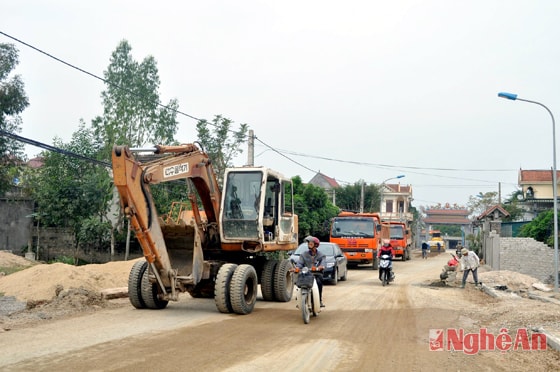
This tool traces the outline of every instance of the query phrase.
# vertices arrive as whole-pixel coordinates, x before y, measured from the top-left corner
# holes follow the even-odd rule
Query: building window
[[[386,203],[386,208],[385,208],[387,213],[393,213],[393,201],[391,200],[387,200]]]

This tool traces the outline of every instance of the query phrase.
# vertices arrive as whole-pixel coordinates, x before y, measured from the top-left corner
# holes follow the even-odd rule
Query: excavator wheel
[[[147,308],[152,309],[162,309],[166,307],[169,302],[166,300],[162,300],[158,298],[158,283],[151,283],[149,280],[149,270],[145,270],[142,277],[141,287],[142,289],[142,298]]]
[[[129,275],[128,284],[129,299],[131,303],[134,307],[138,309],[142,309],[146,308],[146,304],[142,298],[142,293],[141,284],[144,272],[145,272],[148,266],[147,262],[143,260],[135,262]]]
[[[214,298],[217,309],[222,313],[229,313],[233,312],[233,309],[230,298],[230,288],[232,277],[237,267],[237,264],[228,263],[222,265],[219,270],[216,279],[214,293]]]
[[[258,286],[258,280],[256,272],[253,266],[246,264],[242,264],[236,268],[233,274],[230,285],[230,294],[231,304],[234,312],[238,314],[245,315],[251,313],[255,305],[256,301]]]
[[[274,291],[275,297],[278,302],[288,302],[291,300],[293,291],[294,284],[291,273],[289,270],[293,267],[291,262],[288,258],[280,261],[276,267],[275,271],[274,280]]]
[[[275,271],[278,261],[274,260],[267,260],[264,265],[261,276],[261,289],[263,300],[268,301],[275,301],[274,292],[274,275]]]

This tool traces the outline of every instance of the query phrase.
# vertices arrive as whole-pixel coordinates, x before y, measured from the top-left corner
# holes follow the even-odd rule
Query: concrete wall
[[[499,238],[500,242],[500,252],[499,267],[491,266],[496,270],[507,270],[517,272],[534,277],[545,283],[550,284],[554,284],[554,275],[555,265],[554,250],[546,245],[531,238]]]
[[[0,250],[9,250],[18,254],[24,251],[27,247],[29,242],[32,219],[27,216],[33,213],[33,201],[26,198],[2,198],[0,201]]]
[[[110,256],[109,247],[105,250],[100,251],[91,249],[76,249],[76,245],[74,237],[69,229],[53,228],[41,228],[38,237],[36,231],[33,232],[33,251],[37,256],[37,238],[39,242],[38,257],[39,260],[48,262],[61,257],[66,257],[78,259],[83,262],[92,263],[104,263],[114,261],[124,260],[124,247],[119,247],[114,257]],[[132,240],[130,249],[129,260],[143,256],[142,251],[135,239]]]

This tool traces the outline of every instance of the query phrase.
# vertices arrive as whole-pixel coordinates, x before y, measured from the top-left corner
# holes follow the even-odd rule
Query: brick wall
[[[555,265],[554,250],[546,245],[531,238],[502,238],[500,240],[500,270],[507,270],[517,272],[534,277],[545,283],[550,284],[554,283],[554,276]]]

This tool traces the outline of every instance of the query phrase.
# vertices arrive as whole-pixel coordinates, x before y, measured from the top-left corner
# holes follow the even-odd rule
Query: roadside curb
[[[547,331],[543,328],[533,329],[544,334],[546,337],[548,347],[549,346],[556,351],[560,351],[560,338],[554,335]],[[532,293],[528,293],[528,298],[541,301],[555,304],[560,305],[560,301],[555,299],[544,296],[540,296],[536,294]],[[480,289],[485,293],[490,296],[494,298],[505,297],[499,293],[494,288],[489,287],[482,283]],[[513,292],[511,293],[517,297]]]
[[[552,348],[557,351],[560,351],[560,338],[556,337],[557,336],[553,335],[542,328],[538,328],[538,332],[542,333],[546,336],[547,344],[548,345]]]

